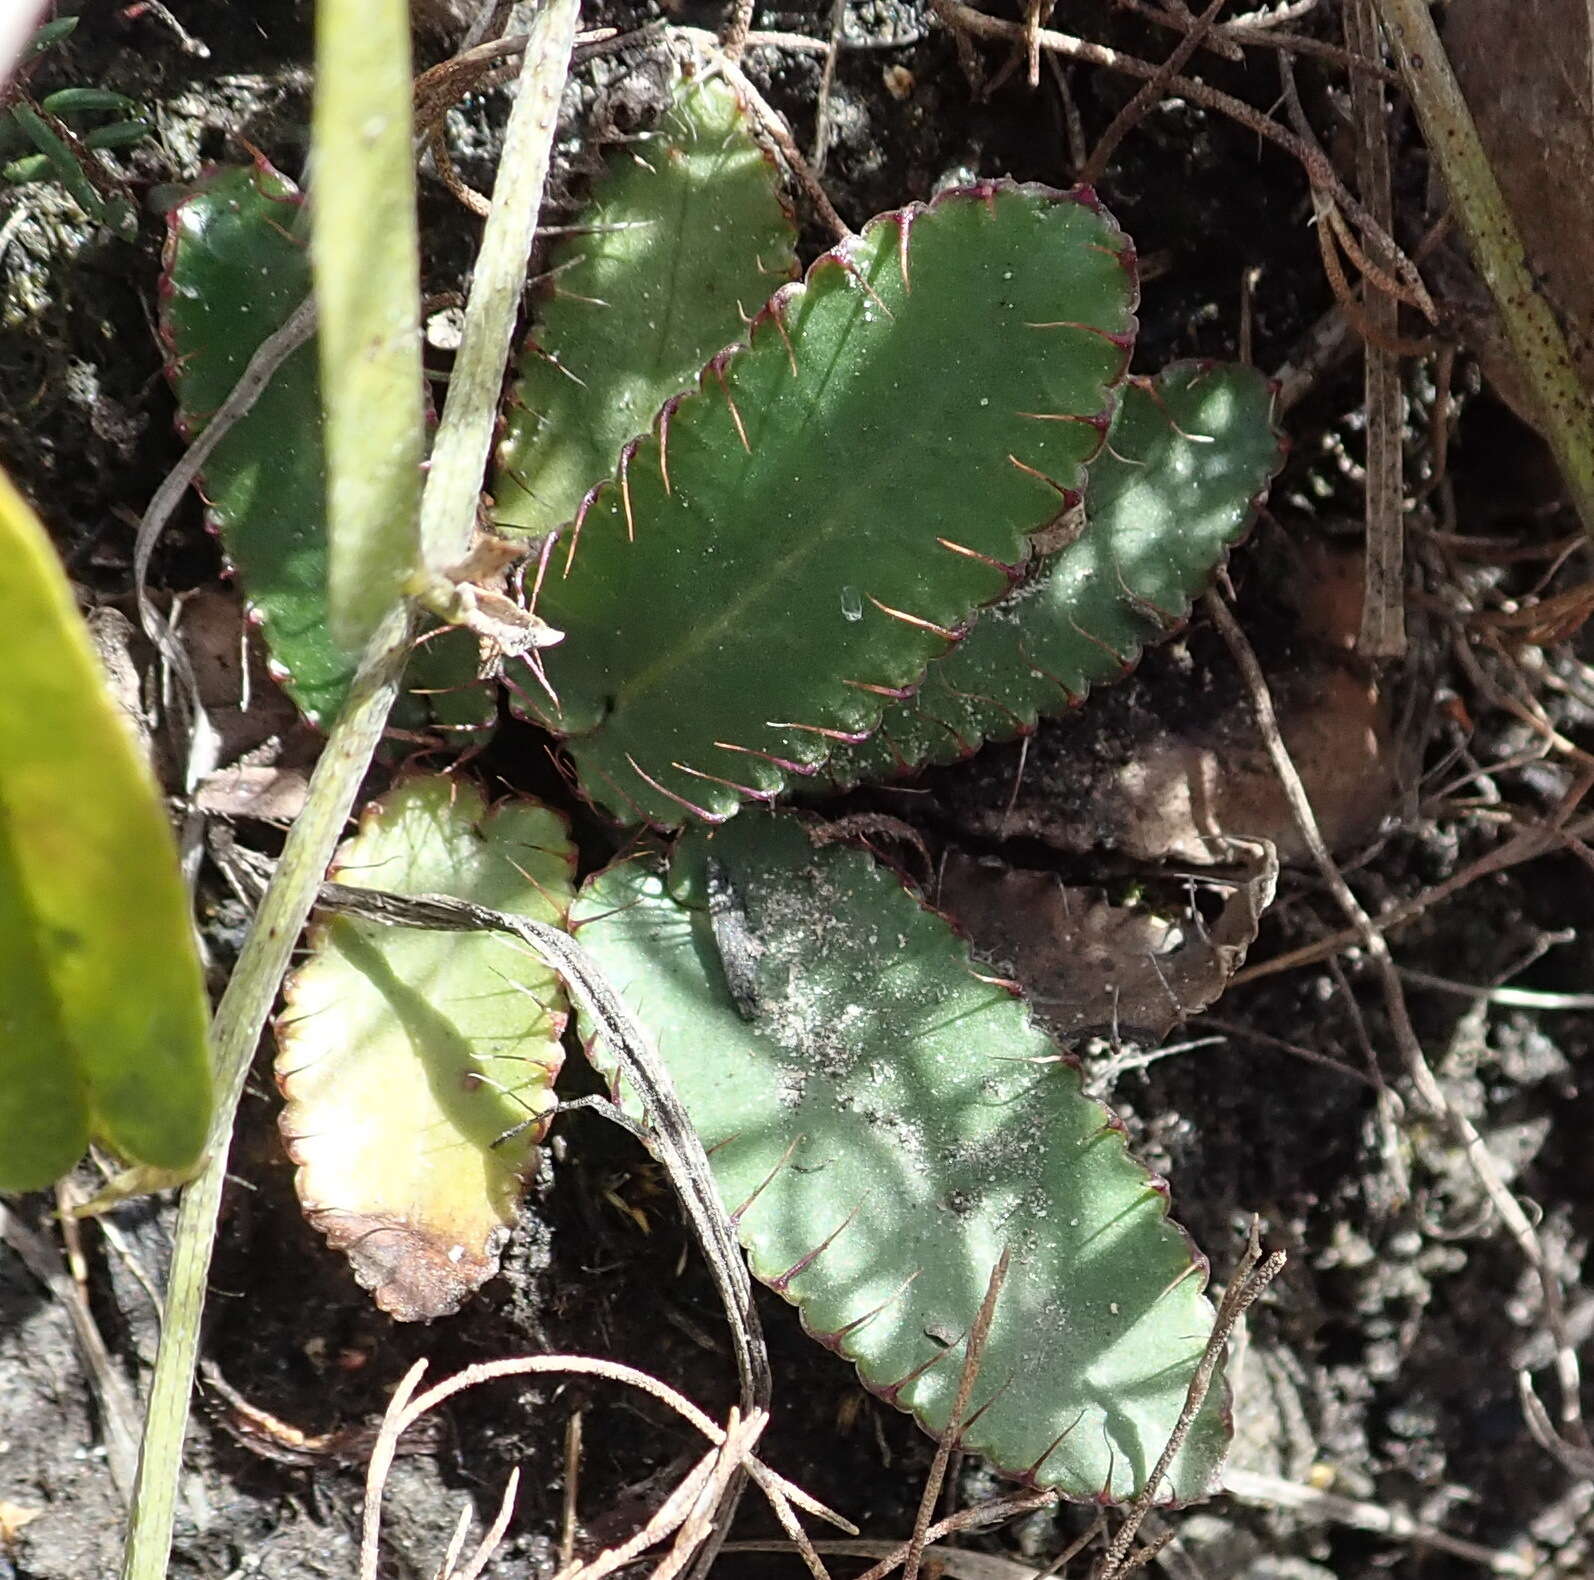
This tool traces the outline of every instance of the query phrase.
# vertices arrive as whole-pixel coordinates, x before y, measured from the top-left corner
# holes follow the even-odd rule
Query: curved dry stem
[[[691,1470],[649,1522],[630,1539],[588,1564],[576,1564],[561,1572],[565,1580],[597,1580],[672,1534],[680,1533],[677,1544],[660,1569],[658,1580],[666,1580],[687,1564],[713,1530],[713,1518],[731,1481],[743,1469],[765,1490],[784,1526],[790,1513],[782,1514],[782,1503],[792,1503],[849,1531],[850,1525],[757,1460],[751,1450],[768,1421],[768,1413],[757,1409],[743,1419],[734,1406],[724,1429],[667,1383],[635,1368],[593,1357],[553,1355],[512,1358],[472,1365],[416,1397],[427,1362],[420,1360],[403,1377],[389,1402],[368,1466],[359,1571],[360,1580],[375,1580],[378,1570],[382,1496],[401,1435],[423,1416],[461,1392],[499,1378],[540,1374],[597,1376],[640,1390],[672,1410],[710,1441],[711,1451]],[[501,1538],[511,1494],[506,1493],[504,1508],[471,1564],[488,1554]],[[480,1570],[469,1565],[456,1579],[465,1580]]]
[[[1330,191],[1344,212],[1354,220],[1375,250],[1394,262],[1396,272],[1431,321],[1437,321],[1438,313],[1414,265],[1348,189],[1322,153],[1244,101],[1208,86],[1202,81],[1176,74],[1166,79],[1165,90],[1231,118],[1288,153],[1304,167],[1312,184]],[[1035,35],[1040,49],[1146,80],[1157,79],[1162,67],[1111,48],[1049,29],[1042,29]],[[937,16],[952,30],[984,39],[1023,45],[1026,40],[1025,27],[983,14],[958,0],[930,0]]]

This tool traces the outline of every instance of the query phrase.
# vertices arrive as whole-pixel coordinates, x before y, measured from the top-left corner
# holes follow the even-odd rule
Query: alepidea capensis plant
[[[1134,248],[1091,193],[986,180],[877,217],[798,272],[792,214],[735,89],[699,65],[680,70],[656,127],[613,159],[546,263],[490,482],[496,533],[525,547],[540,619],[564,637],[507,665],[511,706],[556,736],[579,794],[627,834],[621,858],[580,882],[561,814],[519,796],[490,809],[466,779],[410,773],[372,809],[339,858],[342,881],[404,893],[441,892],[568,927],[655,1042],[693,1121],[756,1275],[799,1307],[806,1328],[934,1433],[947,1425],[969,1328],[998,1256],[1011,1259],[961,1440],[1009,1474],[1080,1497],[1130,1498],[1152,1472],[1212,1326],[1203,1260],[1168,1214],[1167,1188],[1128,1155],[1120,1122],[1082,1091],[1078,1068],[895,872],[782,808],[785,796],[905,777],[1075,706],[1181,623],[1249,522],[1281,455],[1266,383],[1249,368],[1189,363],[1130,379],[1137,292]],[[568,1008],[557,980],[482,936],[385,929],[338,917],[290,983],[278,1065],[303,1204],[387,1310],[416,1319],[452,1311],[493,1269],[547,1116]],[[205,494],[287,690],[312,719],[336,715],[355,665],[328,637],[323,445],[313,347],[304,348],[208,459]],[[261,164],[217,172],[173,211],[163,321],[186,430],[193,435],[307,287],[302,208],[287,180]],[[493,711],[471,636],[454,630],[417,648],[410,728],[490,728]],[[1213,1388],[1158,1495],[1185,1501],[1212,1487],[1228,1434],[1226,1394]],[[598,1025],[580,1021],[579,1039],[620,1107],[646,1120]]]

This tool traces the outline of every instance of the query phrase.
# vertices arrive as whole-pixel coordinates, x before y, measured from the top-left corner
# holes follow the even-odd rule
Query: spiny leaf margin
[[[747,799],[771,800],[796,775],[816,774],[838,741],[864,739],[878,724],[886,699],[904,696],[964,629],[976,608],[1005,592],[1029,552],[1029,538],[1072,506],[1106,431],[1111,390],[1126,371],[1136,296],[1133,249],[1091,193],[992,181],[880,216],[814,263],[804,282],[782,288],[753,323],[747,343],[715,357],[692,390],[666,403],[650,432],[623,451],[616,475],[590,493],[542,590],[541,611],[573,639],[544,659],[560,709],[533,709],[567,738],[584,793],[618,817],[664,826],[725,820]]]
[[[1249,532],[1268,484],[1282,463],[1285,445],[1272,420],[1273,388],[1259,372],[1245,365],[1192,361],[1172,364],[1152,379],[1132,379],[1125,385],[1106,446],[1091,466],[1083,503],[1085,522],[1079,538],[1036,563],[1019,586],[982,612],[973,631],[931,668],[915,696],[887,708],[880,729],[868,741],[839,747],[826,766],[832,788],[890,779],[969,755],[985,743],[1031,732],[1040,717],[1081,704],[1095,687],[1127,675],[1146,649],[1177,632],[1231,550]]]
[[[642,431],[666,399],[690,385],[711,355],[743,336],[748,317],[797,272],[795,223],[772,158],[752,135],[740,96],[722,77],[674,73],[669,101],[654,131],[612,154],[571,229],[550,251],[538,320],[520,360],[492,488],[499,527],[540,534],[568,524],[593,486],[610,473],[624,443]]]
[[[978,975],[948,922],[908,894],[896,876],[855,851],[813,847],[793,819],[748,812],[721,830],[688,832],[667,874],[657,853],[620,862],[588,881],[572,912],[572,929],[653,1039],[700,1134],[756,1275],[798,1306],[806,1330],[857,1365],[864,1383],[938,1434],[946,1425],[969,1326],[1003,1244],[1015,1252],[962,1443],[1014,1476],[1080,1499],[1132,1497],[1171,1431],[1212,1321],[1203,1260],[1168,1214],[1166,1186],[1127,1155],[1121,1123],[1080,1089],[1080,1076],[1004,987]],[[1226,1387],[1215,1385],[1172,1474],[1171,1498],[1186,1502],[1211,1492],[1230,1432]],[[711,865],[720,863],[745,910],[747,934],[728,954]],[[637,1105],[593,1026],[582,1024],[590,1057],[633,1113]]]
[[[312,724],[326,728],[342,706],[357,661],[333,643],[328,624],[327,483],[315,338],[286,358],[251,408],[218,443],[201,475],[208,523],[218,534],[267,641],[271,673]],[[195,439],[231,391],[261,343],[287,320],[310,289],[309,264],[302,235],[303,200],[296,186],[262,158],[247,166],[220,166],[191,187],[168,209],[158,330],[168,356],[167,373],[178,400],[177,429],[185,440]],[[445,729],[467,732],[490,723],[496,710],[486,689],[476,684],[476,646],[466,631],[442,631],[421,646],[411,679],[427,690],[448,690],[448,701],[434,710],[422,697],[404,696],[393,712],[394,726],[419,731],[434,711]]]

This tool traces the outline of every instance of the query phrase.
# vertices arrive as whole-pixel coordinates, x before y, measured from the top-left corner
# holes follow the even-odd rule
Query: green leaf
[[[1182,363],[1126,387],[1105,448],[1091,467],[1084,503],[1086,523],[1079,538],[1038,563],[1023,583],[986,611],[968,637],[935,665],[914,697],[888,709],[879,732],[866,742],[840,748],[827,767],[835,786],[890,777],[967,755],[986,742],[1031,730],[1039,716],[1081,702],[1094,685],[1122,677],[1146,647],[1175,631],[1233,546],[1250,530],[1259,498],[1282,462],[1283,444],[1272,422],[1272,389],[1258,372],[1237,364]]]
[[[419,563],[424,424],[409,7],[406,0],[321,0],[316,9],[316,88],[312,126],[316,191],[311,243],[326,429],[329,541],[328,610],[333,638],[346,652],[356,653],[401,599],[403,587]]]
[[[328,628],[325,454],[316,346],[307,343],[284,361],[251,409],[222,439],[205,465],[204,489],[211,516],[263,628],[276,677],[311,721],[324,727],[341,708],[356,662],[333,642]],[[185,198],[170,214],[160,328],[171,355],[169,370],[179,401],[179,426],[187,438],[197,437],[263,343],[299,307],[310,287],[301,202],[293,184],[264,163],[221,171]],[[448,631],[427,640],[418,653],[418,683],[429,691],[448,688],[451,724],[492,722],[494,699],[475,682],[476,645],[467,632]],[[423,727],[429,710],[411,701],[395,710],[394,724],[411,730]]]
[[[384,927],[339,916],[314,932],[309,961],[290,978],[278,1031],[278,1078],[287,1102],[282,1121],[305,1214],[342,1251],[381,1307],[404,1320],[427,1320],[451,1312],[495,1270],[551,1109],[567,1007],[558,979],[539,961],[494,935]],[[429,777],[407,781],[367,811],[358,834],[338,853],[338,881],[408,893],[441,893],[562,925],[573,888],[575,854],[560,816],[529,800],[487,809],[480,791],[459,778]]]
[[[96,223],[104,222],[107,214],[107,204],[88,177],[74,151],[32,107],[24,103],[11,105],[9,113],[17,126],[47,162],[50,175],[62,184],[85,214]]]
[[[1002,183],[964,190],[879,218],[813,265],[804,284],[783,288],[751,327],[750,344],[715,357],[693,391],[666,404],[650,433],[625,449],[616,476],[593,493],[543,584],[540,612],[570,639],[543,659],[561,705],[549,721],[566,736],[585,792],[617,815],[673,826],[689,815],[722,821],[747,797],[771,798],[796,775],[817,772],[838,741],[864,737],[877,726],[886,700],[915,685],[979,606],[1003,593],[1029,549],[1029,537],[1067,509],[1103,436],[1110,388],[1122,375],[1134,324],[1133,253],[1109,217],[1075,195]]]
[[[109,90],[89,87],[69,87],[50,94],[40,101],[40,107],[48,113],[60,117],[65,117],[78,114],[111,112],[122,113],[138,110],[137,102],[123,94]]]
[[[666,398],[691,384],[707,358],[744,334],[745,322],[796,269],[794,227],[772,161],[751,135],[746,112],[733,89],[720,78],[675,81],[672,101],[653,133],[613,154],[588,203],[574,219],[575,234],[556,245],[549,258],[547,299],[520,364],[494,489],[498,524],[541,534],[572,519],[588,489],[610,473],[623,443],[643,430]]]
[[[0,661],[8,680],[0,699],[0,997],[5,1023],[0,1048],[0,1190],[40,1189],[74,1165],[92,1135],[129,1159],[163,1169],[187,1170],[200,1158],[213,1104],[206,1034],[208,1014],[186,895],[158,787],[110,697],[65,577],[38,520],[9,482],[0,474]]]
[[[31,34],[25,49],[29,55],[41,53],[70,37],[77,27],[79,17],[63,17],[42,25]]]
[[[1129,1498],[1146,1479],[1174,1424],[1212,1323],[1203,1262],[1167,1214],[1166,1188],[1126,1154],[1121,1124],[1081,1091],[1080,1075],[1004,987],[978,975],[950,925],[911,897],[892,873],[856,852],[812,846],[795,821],[751,813],[714,832],[688,834],[668,876],[646,858],[621,862],[587,883],[571,917],[581,942],[653,1038],[702,1139],[757,1276],[798,1305],[806,1328],[857,1365],[865,1384],[939,1433],[947,1424],[968,1333],[1001,1250],[1013,1252],[962,1442],[1009,1473],[1082,1497]],[[1229,1434],[1221,1383],[1203,1409],[1162,1493],[1184,1501],[1211,1491]],[[592,1054],[613,1084],[616,1069],[601,1045]]]

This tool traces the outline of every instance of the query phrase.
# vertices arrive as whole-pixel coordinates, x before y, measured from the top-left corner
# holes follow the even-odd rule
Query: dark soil
[[[1289,1265],[1250,1319],[1238,1377],[1238,1466],[1418,1519],[1540,1575],[1589,1573],[1594,1490],[1533,1441],[1518,1396],[1520,1370],[1560,1409],[1538,1280],[1492,1214],[1466,1161],[1434,1124],[1382,1125],[1369,1082],[1303,1059],[1285,1044],[1382,1077],[1412,1105],[1375,971],[1353,950],[1234,988],[1181,1038],[1212,1042],[1119,1076],[1112,1097],[1141,1157],[1172,1180],[1175,1209],[1224,1281],[1253,1216]],[[417,1357],[438,1377],[476,1360],[540,1350],[594,1353],[646,1367],[718,1415],[736,1392],[716,1300],[657,1168],[627,1136],[585,1112],[565,1120],[502,1275],[457,1317],[426,1327],[394,1325],[298,1215],[266,1053],[240,1117],[203,1355],[238,1396],[286,1425],[264,1428],[207,1385],[192,1428],[173,1574],[301,1577],[352,1573],[369,1434],[390,1391]],[[142,221],[131,243],[95,234],[56,187],[0,191],[0,459],[33,499],[88,601],[130,608],[132,523],[181,451],[152,323],[167,186],[254,145],[297,179],[306,158],[310,0],[194,1],[173,8],[208,55],[192,54],[152,9],[88,0],[76,37],[41,68],[35,86],[113,86],[158,109],[161,137],[120,157]],[[1137,367],[1239,352],[1242,276],[1252,270],[1251,357],[1269,372],[1289,360],[1332,298],[1318,259],[1306,183],[1297,164],[1231,121],[1178,101],[1154,110],[1124,141],[1099,190],[1147,260]],[[1509,837],[1504,814],[1546,815],[1581,773],[1457,666],[1447,612],[1459,587],[1483,604],[1529,593],[1551,561],[1454,562],[1427,532],[1414,534],[1412,658],[1383,679],[1390,757],[1406,766],[1404,790],[1373,805],[1338,854],[1374,914],[1453,874]],[[700,1451],[659,1407],[580,1382],[495,1385],[461,1398],[395,1470],[388,1492],[387,1574],[431,1575],[465,1500],[489,1516],[510,1467],[523,1468],[516,1519],[488,1574],[547,1575],[557,1566],[567,1417],[585,1410],[579,1553],[623,1539]],[[855,3],[833,94],[826,188],[852,223],[968,174],[1069,184],[1072,167],[1059,82],[1047,68],[1031,91],[1021,64],[981,98],[921,0]],[[1594,1323],[1594,1278],[1584,1265],[1594,1218],[1593,1104],[1577,1080],[1594,1025],[1587,1012],[1481,1001],[1407,981],[1419,1041],[1447,1093],[1535,1212],[1577,1342]],[[116,1571],[124,1517],[67,1313],[15,1256],[0,1251],[0,1579],[82,1580]],[[1067,828],[1076,776],[1143,713],[1249,728],[1222,646],[1199,621],[1186,640],[1020,752],[1014,747],[855,803],[911,817],[932,840],[1070,874],[1132,870]],[[1361,371],[1353,351],[1287,417],[1294,452],[1261,527],[1231,566],[1243,617],[1281,691],[1310,709],[1323,656],[1296,628],[1314,596],[1301,545],[1353,551],[1360,529]],[[763,1456],[878,1539],[910,1531],[933,1445],[803,1334],[788,1306],[762,1297],[778,1400]],[[1393,936],[1400,965],[1458,982],[1582,993],[1594,976],[1589,869],[1569,852],[1488,876]],[[1177,1540],[1157,1562],[1173,1576],[1337,1578],[1480,1573],[1477,1558],[1286,1507],[1227,1498],[1162,1520]],[[1414,515],[1417,527],[1544,545],[1577,531],[1536,436],[1477,386],[1463,354],[1449,485]],[[125,1251],[86,1230],[88,1296],[117,1368],[143,1390],[155,1348],[154,1307],[129,1267],[163,1278],[170,1212],[141,1205],[114,1215]],[[624,57],[586,69],[567,103],[556,191],[579,192],[583,133],[598,113],[646,116],[648,75]],[[1315,873],[1289,870],[1250,958],[1269,960],[1345,925]],[[1535,691],[1562,733],[1590,750],[1594,680],[1574,643],[1524,657]],[[1061,0],[1050,25],[1161,60],[1175,37],[1101,0]],[[192,501],[157,551],[154,584],[175,591],[217,584],[223,568]],[[804,146],[812,145],[819,60],[759,51],[751,67]],[[430,290],[456,288],[476,228],[433,183],[424,192]],[[540,793],[559,793],[534,731],[510,725],[474,770]],[[1089,1519],[1063,1507],[973,1543],[1043,1566]],[[1399,238],[1411,246],[1428,226],[1426,156],[1407,125],[1396,135]],[[1130,78],[1064,65],[1088,148],[1135,89]],[[1303,57],[1301,94],[1324,142],[1349,165],[1338,68]],[[1267,111],[1280,92],[1274,54],[1254,48],[1243,65],[1199,56],[1205,79]],[[484,186],[502,97],[465,106],[460,172]],[[200,892],[218,979],[244,920],[208,872]],[[1420,477],[1432,384],[1410,365],[1412,476]],[[758,26],[826,35],[829,5],[759,11]],[[629,28],[660,14],[653,1],[610,0],[585,20]],[[792,1559],[726,1555],[721,1574],[798,1574]],[[995,1479],[974,1462],[958,1470],[959,1501],[991,1494]],[[1338,4],[1327,0],[1298,29],[1339,40]],[[671,18],[714,27],[720,11],[688,0]],[[15,1210],[50,1234],[52,1202],[29,1198]],[[611,837],[590,817],[579,825],[595,859]],[[740,1536],[772,1528],[749,1499]],[[1003,825],[1020,783],[1027,822]]]

